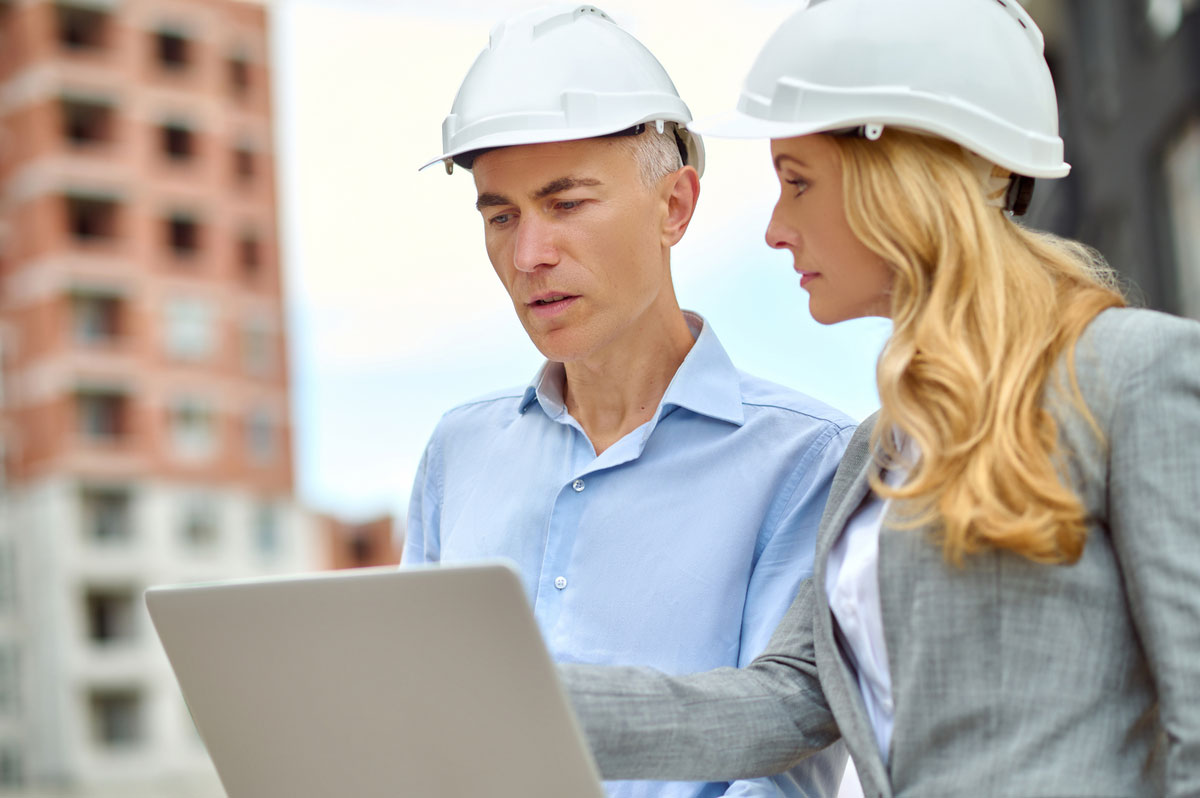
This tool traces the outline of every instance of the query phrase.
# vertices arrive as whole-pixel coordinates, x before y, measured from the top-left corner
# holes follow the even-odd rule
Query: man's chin
[[[532,342],[541,354],[548,360],[566,363],[584,358],[590,350],[571,329],[559,329],[549,333],[542,331],[529,336]]]

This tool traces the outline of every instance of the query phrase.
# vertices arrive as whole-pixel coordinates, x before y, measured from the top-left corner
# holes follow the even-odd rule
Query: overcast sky
[[[391,0],[279,0],[271,9],[282,236],[288,295],[299,494],[308,505],[356,519],[388,510],[402,515],[424,444],[442,412],[472,396],[527,381],[540,364],[487,260],[469,173],[416,168],[440,153],[440,128],[461,80],[498,19],[537,3],[452,1],[434,4]],[[707,140],[707,168],[695,221],[673,255],[673,270],[681,305],[706,315],[737,366],[814,395],[860,419],[877,408],[873,364],[890,324],[874,318],[825,328],[812,322],[788,254],[768,250],[762,237],[776,192],[767,143]],[[597,4],[645,43],[663,63],[696,117],[729,109],[757,50],[795,2],[634,2],[622,0]]]

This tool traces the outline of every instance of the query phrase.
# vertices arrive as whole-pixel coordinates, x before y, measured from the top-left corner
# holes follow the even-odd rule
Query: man
[[[691,117],[662,67],[644,47],[593,6],[570,10],[538,9],[502,23],[468,74],[443,127],[445,162],[473,170],[488,255],[530,338],[548,360],[530,384],[463,404],[444,415],[425,452],[412,494],[404,556],[405,563],[507,557],[517,565],[547,645],[557,661],[648,665],[672,673],[746,664],[762,649],[812,566],[815,535],[834,471],[853,430],[853,421],[817,401],[736,371],[704,319],[679,309],[670,275],[670,248],[684,236],[696,205],[704,153],[699,138],[681,128]],[[834,796],[846,757],[839,746],[777,779],[715,784],[613,782],[608,793],[621,798],[708,798],[712,796]]]

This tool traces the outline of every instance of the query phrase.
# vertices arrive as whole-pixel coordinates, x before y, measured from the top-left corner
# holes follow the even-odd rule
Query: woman
[[[562,671],[605,778],[733,779],[779,772],[840,737],[845,738],[868,796],[1200,796],[1200,391],[1200,324],[1147,311],[1126,309],[1107,269],[1083,246],[1019,227],[1009,215],[1026,205],[1032,179],[1065,176],[1053,88],[1036,25],[1012,0],[826,0],[807,4],[769,40],[747,80],[737,114],[703,132],[768,136],[782,191],[767,231],[768,244],[792,251],[814,317],[825,324],[866,315],[890,315],[895,329],[877,364],[881,411],[860,427],[837,474],[818,540],[817,566],[762,657],[746,668],[675,678],[644,670],[570,666]]]

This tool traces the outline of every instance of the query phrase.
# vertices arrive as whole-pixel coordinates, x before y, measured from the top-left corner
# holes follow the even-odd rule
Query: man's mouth
[[[532,299],[527,303],[530,310],[536,317],[544,319],[556,318],[567,311],[580,297],[576,295],[560,293],[546,293]]]
[[[528,304],[535,307],[540,306],[552,305],[563,301],[577,298],[577,295],[566,294],[562,293],[548,293],[533,298]]]

